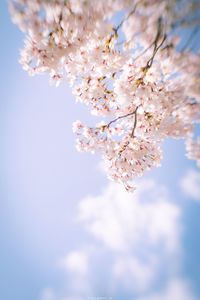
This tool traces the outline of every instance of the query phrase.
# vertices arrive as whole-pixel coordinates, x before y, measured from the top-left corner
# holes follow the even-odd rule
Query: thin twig
[[[155,39],[153,43],[154,44],[154,48],[152,57],[148,60],[146,67],[148,69],[152,66],[154,58],[157,52],[161,47],[166,39],[167,35],[165,33],[162,40],[160,44],[158,46],[158,42],[161,36],[163,28],[162,24],[162,20],[161,16],[158,20],[158,28],[157,33]]]
[[[116,28],[114,28],[114,31],[117,33],[120,28],[124,23],[124,22],[128,20],[131,15],[134,14],[137,8],[137,7],[140,3],[141,2],[144,0],[139,0],[135,5],[134,7],[127,16],[127,17],[122,20]]]
[[[132,60],[135,61],[143,55],[153,46],[154,42],[154,41],[147,47],[139,54]]]
[[[130,135],[131,138],[135,138],[135,131],[137,124],[137,112],[138,108],[142,105],[138,105],[132,114],[135,116],[134,123],[132,131]],[[123,153],[128,145],[129,145],[130,141],[129,139],[123,146],[119,152],[120,157],[122,153],[122,151]]]
[[[106,125],[104,126],[107,127],[109,128],[111,124],[121,119],[132,115],[135,114],[136,110],[137,112],[138,106],[134,111],[125,115],[117,117],[117,118],[111,121]]]
[[[134,138],[135,136],[135,131],[137,124],[137,111],[139,107],[140,106],[137,106],[134,113],[135,118],[134,119],[134,124],[131,134],[131,138]]]
[[[154,49],[152,57],[148,60],[147,65],[148,69],[149,68],[152,66],[154,58],[159,49],[161,48],[163,44],[166,39],[167,35],[166,37],[166,34],[165,34],[161,42],[157,47],[157,44],[155,48],[154,46]]]

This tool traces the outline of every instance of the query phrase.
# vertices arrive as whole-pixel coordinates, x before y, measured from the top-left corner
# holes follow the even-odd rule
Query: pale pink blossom
[[[200,54],[191,52],[187,44],[182,50],[176,51],[181,39],[178,34],[179,25],[187,26],[187,17],[194,9],[200,9],[195,1],[181,0],[182,9],[177,9],[177,1],[153,0],[149,1],[131,0],[103,0],[99,1],[89,0],[37,0],[33,1],[23,0],[10,0],[10,8],[13,20],[25,34],[24,48],[22,49],[20,62],[25,70],[31,75],[42,73],[49,73],[51,81],[58,85],[63,81],[69,82],[72,87],[76,100],[87,105],[91,113],[103,119],[94,126],[88,126],[77,120],[73,125],[73,130],[77,135],[77,149],[81,151],[100,152],[104,160],[109,178],[123,183],[127,189],[131,189],[133,179],[161,163],[162,156],[160,147],[165,138],[186,138],[187,144],[188,158],[197,160],[200,166],[199,138],[195,141],[191,139],[196,124],[200,122]]]

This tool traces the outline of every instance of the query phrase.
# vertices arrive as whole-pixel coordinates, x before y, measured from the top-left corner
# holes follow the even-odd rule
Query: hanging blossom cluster
[[[74,94],[77,100],[87,105],[92,114],[102,118],[102,121],[94,126],[89,126],[77,120],[73,125],[73,130],[77,135],[77,148],[81,151],[100,152],[105,162],[109,177],[114,180],[123,183],[127,190],[132,189],[132,180],[153,167],[160,165],[162,154],[160,147],[163,140],[167,138],[186,138],[187,157],[196,160],[200,166],[200,139],[195,140],[193,134],[196,124],[200,122],[200,53],[192,53],[190,46],[194,39],[199,27],[198,13],[200,8],[198,1],[176,0],[76,0],[11,0],[10,9],[13,20],[26,35],[25,45],[21,53],[20,62],[30,75],[46,72],[50,74],[50,79],[58,85],[62,81],[68,81],[72,86]],[[181,46],[181,40],[179,36],[185,27],[190,28],[191,33],[187,41]]]

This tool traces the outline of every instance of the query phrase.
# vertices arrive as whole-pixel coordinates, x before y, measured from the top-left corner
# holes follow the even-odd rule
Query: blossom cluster
[[[190,43],[195,33],[192,27],[198,26],[196,13],[200,8],[197,1],[175,0],[166,1],[162,0],[100,0],[37,0],[33,1],[23,0],[12,0],[9,5],[13,20],[26,35],[25,44],[21,52],[21,65],[32,75],[45,72],[50,73],[50,79],[58,85],[62,81],[66,81],[71,84],[76,100],[85,103],[93,115],[102,117],[102,121],[94,126],[88,126],[79,121],[74,122],[73,129],[77,136],[77,148],[82,151],[101,152],[110,178],[123,183],[127,189],[131,189],[131,183],[134,178],[141,175],[147,170],[159,165],[162,159],[161,144],[165,138],[186,138],[187,144],[188,158],[196,159],[200,165],[200,143],[190,140],[196,125],[200,120],[200,53],[193,53],[190,48]],[[183,26],[190,26],[192,34],[181,49],[181,39],[179,35]]]

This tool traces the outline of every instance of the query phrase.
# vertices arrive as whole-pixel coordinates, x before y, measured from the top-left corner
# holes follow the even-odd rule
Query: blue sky
[[[1,143],[0,160],[0,300],[45,300],[86,299],[90,296],[96,297],[103,296],[119,299],[172,300],[170,295],[178,295],[175,300],[184,300],[183,295],[189,295],[190,299],[200,299],[199,279],[200,275],[199,255],[200,249],[199,237],[200,229],[199,217],[200,211],[199,172],[195,163],[186,159],[183,141],[166,141],[163,146],[164,156],[162,167],[152,171],[139,184],[138,195],[132,200],[119,189],[108,182],[106,176],[99,168],[99,156],[76,152],[75,139],[71,129],[75,119],[88,120],[90,114],[82,104],[76,104],[67,83],[57,88],[49,85],[47,76],[30,77],[22,69],[18,62],[20,49],[23,45],[23,36],[11,22],[7,9],[6,2],[2,1],[0,5],[0,31],[2,42],[0,50],[1,70],[0,89],[1,93],[0,110],[0,139]],[[127,219],[118,212],[124,210],[128,217],[127,208],[122,205],[127,201],[139,225],[127,223]],[[153,220],[165,220],[163,227],[154,222],[156,237],[151,237],[152,231],[143,228],[144,224],[151,227],[148,222],[153,223],[148,212],[152,213]],[[140,232],[147,236],[146,240],[141,239]],[[157,269],[150,260],[155,257]],[[144,208],[145,217],[139,216]],[[126,275],[130,273],[131,285]],[[128,242],[125,228],[130,235]],[[156,212],[161,209],[160,216]],[[127,240],[128,251],[125,246]],[[139,251],[140,246],[144,247]]]

